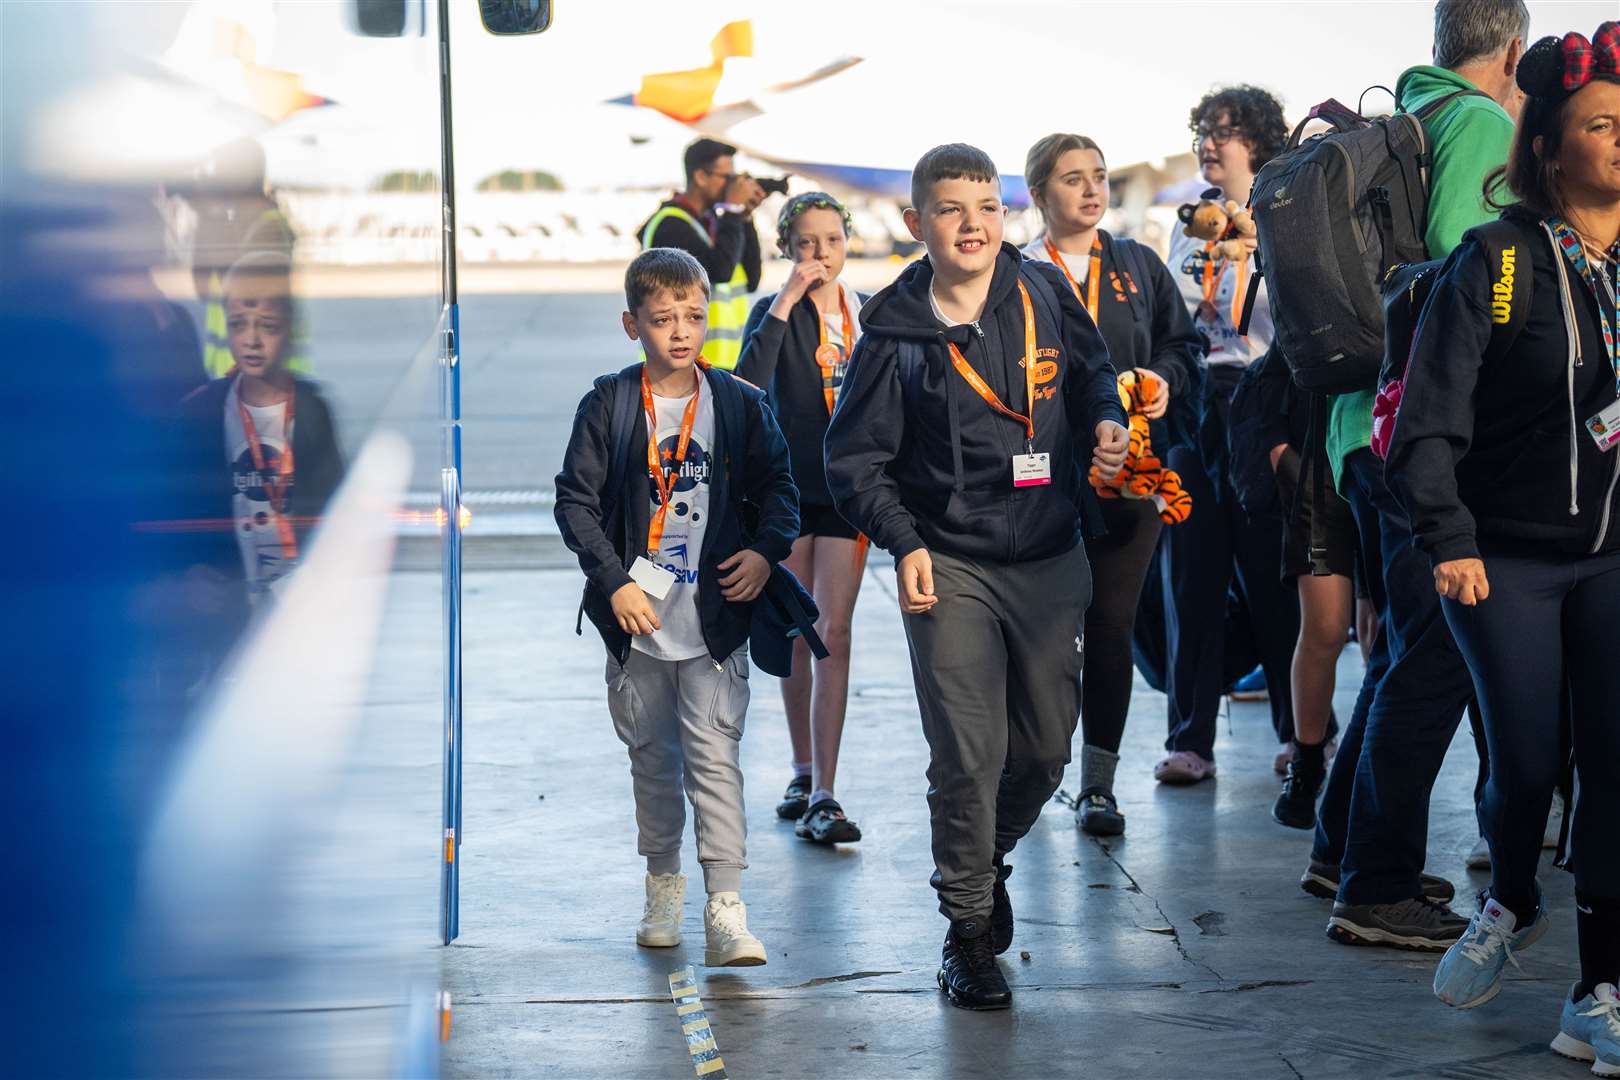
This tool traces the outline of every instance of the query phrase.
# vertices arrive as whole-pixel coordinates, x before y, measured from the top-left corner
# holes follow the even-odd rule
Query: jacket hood
[[[916,340],[934,340],[942,337],[961,345],[968,341],[973,332],[969,324],[946,328],[941,326],[934,313],[930,290],[934,275],[930,259],[925,256],[905,269],[895,281],[872,297],[861,309],[862,333],[869,335]],[[998,253],[984,311],[988,313],[996,308],[1013,291],[1024,256],[1015,246],[1004,241]]]

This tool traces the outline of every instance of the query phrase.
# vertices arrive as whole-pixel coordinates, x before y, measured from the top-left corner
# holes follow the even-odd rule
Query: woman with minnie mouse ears
[[[813,842],[829,844],[859,841],[862,832],[845,815],[833,792],[847,701],[852,614],[864,571],[867,542],[834,510],[823,461],[823,442],[860,329],[861,296],[841,279],[851,225],[848,210],[828,193],[808,192],[787,200],[778,217],[778,247],[795,265],[780,292],[759,299],[748,318],[737,375],[763,388],[788,442],[792,472],[801,496],[801,533],[784,565],[809,586],[820,613],[816,628],[831,655],[812,666],[808,646],[797,640],[791,676],[781,684],[792,746],[794,775],[777,809],[778,817],[796,821],[796,835]]]
[[[1416,337],[1386,468],[1388,482],[1413,522],[1417,545],[1429,555],[1445,615],[1471,671],[1483,714],[1492,768],[1480,815],[1491,853],[1492,881],[1483,909],[1445,955],[1433,979],[1436,996],[1453,1007],[1474,1008],[1499,993],[1504,965],[1544,934],[1549,921],[1536,880],[1542,828],[1569,744],[1561,736],[1561,706],[1567,700],[1579,787],[1572,815],[1571,865],[1575,876],[1581,978],[1566,1000],[1554,1051],[1593,1062],[1596,1075],[1620,1076],[1620,726],[1616,721],[1620,692],[1620,453],[1611,434],[1620,411],[1620,26],[1610,20],[1589,40],[1578,34],[1543,39],[1525,53],[1515,78],[1527,97],[1507,165],[1487,180],[1486,194],[1503,218],[1470,231],[1449,259],[1431,295]]]

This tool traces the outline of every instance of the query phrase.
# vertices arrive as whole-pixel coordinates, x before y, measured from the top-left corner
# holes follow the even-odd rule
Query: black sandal
[[[1076,823],[1081,830],[1093,836],[1112,836],[1123,835],[1125,828],[1125,817],[1120,811],[1112,793],[1101,790],[1089,790],[1081,794],[1076,815]]]
[[[861,840],[861,831],[855,823],[847,819],[841,806],[834,800],[824,799],[810,807],[794,828],[796,835],[812,842],[824,844],[851,843]]]
[[[780,819],[796,821],[805,815],[808,809],[808,799],[812,789],[812,781],[810,775],[795,777],[786,788],[782,800],[776,807],[776,814]]]

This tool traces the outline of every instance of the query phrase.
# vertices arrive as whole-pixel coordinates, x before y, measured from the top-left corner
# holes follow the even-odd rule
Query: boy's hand
[[[1111,481],[1116,477],[1125,461],[1129,444],[1128,432],[1116,422],[1111,420],[1104,420],[1097,424],[1094,432],[1096,443],[1092,463],[1103,481]]]
[[[751,549],[743,549],[718,565],[718,571],[733,571],[719,580],[723,597],[729,602],[748,602],[758,598],[771,574],[771,566],[763,556]]]
[[[648,636],[660,629],[661,625],[650,601],[639,585],[632,582],[623,586],[610,597],[611,609],[621,629],[634,636]]]
[[[785,321],[793,308],[809,291],[825,283],[828,279],[828,269],[817,259],[808,259],[794,265],[789,277],[771,305],[770,314]]]
[[[903,613],[912,615],[926,613],[939,601],[934,592],[931,556],[926,548],[920,548],[901,558],[897,568],[900,607]]]
[[[1437,593],[1467,606],[1473,606],[1488,598],[1490,589],[1483,561],[1477,558],[1466,558],[1441,562],[1433,571]]]
[[[1152,372],[1139,368],[1135,370],[1139,379],[1146,379],[1150,377],[1157,383],[1157,394],[1142,407],[1141,414],[1150,420],[1162,418],[1166,413],[1170,398],[1170,389],[1168,381]]]

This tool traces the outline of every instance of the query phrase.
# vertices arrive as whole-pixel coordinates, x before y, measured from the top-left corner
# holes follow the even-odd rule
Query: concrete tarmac
[[[1571,878],[1544,861],[1542,880],[1554,923],[1492,1003],[1468,1012],[1443,1007],[1430,993],[1436,955],[1337,946],[1323,936],[1330,905],[1298,890],[1310,837],[1271,822],[1273,737],[1264,705],[1233,705],[1221,722],[1218,779],[1189,789],[1162,788],[1150,779],[1164,733],[1164,698],[1138,682],[1117,782],[1128,835],[1105,843],[1077,832],[1070,808],[1056,800],[1009,860],[1018,936],[1002,963],[1016,994],[1010,1011],[974,1014],[949,1007],[933,982],[945,923],[934,907],[924,775],[926,756],[887,559],[870,568],[854,620],[855,660],[838,795],[867,838],[832,851],[807,844],[773,814],[791,759],[776,681],[756,672],[743,748],[751,864],[743,879],[751,926],[770,951],[765,968],[703,969],[702,884],[688,825],[685,942],[675,949],[638,949],[633,939],[643,897],[626,755],[606,717],[601,640],[572,633],[582,577],[542,540],[532,570],[468,571],[465,580],[466,749],[461,938],[444,953],[444,979],[456,1002],[445,1070],[454,1077],[694,1077],[668,978],[690,963],[728,1075],[735,1077],[1299,1077],[1580,1077],[1585,1069],[1546,1050],[1576,968]],[[1472,742],[1460,731],[1435,792],[1428,869],[1454,879],[1464,912],[1487,881],[1461,862],[1474,839]],[[1353,647],[1341,661],[1338,707],[1347,716],[1361,667]],[[402,574],[399,588],[436,597],[433,576]],[[1076,791],[1077,764],[1064,783]]]

